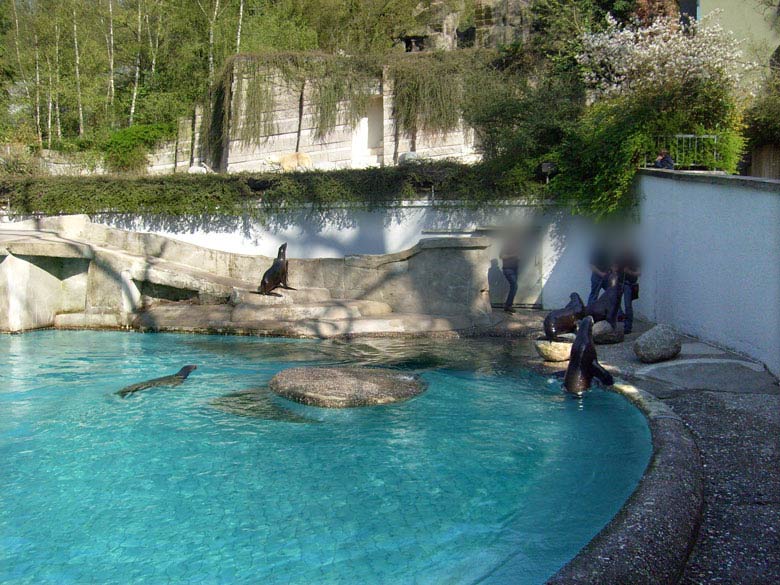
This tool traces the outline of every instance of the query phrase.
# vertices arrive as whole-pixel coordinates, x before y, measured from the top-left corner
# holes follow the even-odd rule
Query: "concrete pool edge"
[[[652,583],[677,583],[682,575],[691,551],[696,541],[702,513],[704,480],[700,453],[692,435],[680,417],[661,401],[635,385],[619,379],[611,389],[631,401],[646,417],[651,433],[653,448],[651,459],[637,487],[614,518],[571,560],[548,580],[548,584],[615,583],[627,584]]]

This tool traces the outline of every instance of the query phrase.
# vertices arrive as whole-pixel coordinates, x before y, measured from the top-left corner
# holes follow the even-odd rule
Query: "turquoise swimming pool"
[[[529,348],[522,342],[454,341],[391,341],[337,342],[135,333],[44,331],[0,338],[0,583],[23,583],[541,583],[578,552],[617,512],[638,482],[651,456],[650,434],[643,416],[621,396],[596,389],[580,401],[562,394],[559,380],[536,374],[520,365]],[[327,410],[290,403],[262,392],[273,373],[290,366],[340,363],[384,365],[420,372],[430,385],[426,393],[405,403],[360,409]],[[185,363],[199,367],[181,387],[159,388],[120,400],[113,392],[135,382],[174,373]]]

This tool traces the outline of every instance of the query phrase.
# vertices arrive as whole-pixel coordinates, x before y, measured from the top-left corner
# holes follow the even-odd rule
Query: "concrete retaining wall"
[[[326,213],[303,210],[277,215],[264,224],[245,218],[171,218],[104,216],[94,219],[106,225],[149,234],[125,236],[139,240],[137,244],[147,249],[156,249],[161,245],[152,241],[150,233],[173,238],[165,244],[178,254],[186,253],[177,248],[177,241],[239,255],[259,255],[274,257],[281,243],[288,242],[288,258],[339,258],[362,254],[393,254],[410,248],[423,238],[447,236],[487,236],[493,240],[484,269],[488,273],[493,301],[506,296],[506,283],[500,269],[499,252],[501,227],[508,225],[521,225],[534,230],[538,239],[532,254],[534,264],[522,275],[517,303],[555,308],[567,304],[571,291],[578,291],[585,299],[589,290],[588,260],[592,227],[588,221],[573,217],[566,211],[550,206],[529,205],[517,202],[474,209],[434,205],[427,201],[416,201],[399,207],[369,211],[339,208]],[[204,257],[207,266],[211,266],[209,257]]]
[[[636,307],[639,313],[651,320],[672,325],[685,332],[739,351],[764,362],[776,374],[780,373],[780,181],[647,170],[641,174],[638,183],[641,206],[640,236],[645,263],[641,284],[641,297]]]

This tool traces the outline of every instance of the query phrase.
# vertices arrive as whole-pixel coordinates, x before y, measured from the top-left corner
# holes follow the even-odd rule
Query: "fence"
[[[655,150],[650,153],[646,153],[643,168],[653,167],[656,155],[661,150],[667,150],[674,161],[676,169],[699,170],[723,170],[722,159],[719,148],[719,139],[718,135],[677,134],[673,135],[656,136],[654,140]]]

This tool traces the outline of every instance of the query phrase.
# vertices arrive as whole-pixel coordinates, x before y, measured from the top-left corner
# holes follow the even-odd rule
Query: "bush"
[[[780,145],[780,74],[776,74],[764,87],[748,110],[746,116],[747,127],[746,136],[752,147],[758,147],[770,144],[775,145]]]
[[[147,154],[161,141],[175,137],[176,128],[174,124],[138,124],[112,132],[106,141],[101,145],[105,155],[106,164],[108,169],[115,172],[143,170],[147,164]]]
[[[238,215],[247,214],[258,217],[281,210],[309,205],[322,209],[345,205],[368,208],[394,205],[410,198],[433,196],[434,201],[444,202],[456,200],[472,206],[501,199],[517,197],[518,193],[505,189],[482,165],[472,166],[446,161],[414,163],[393,167],[351,170],[233,175],[171,175],[154,177],[104,176],[25,178],[0,179],[0,197],[9,200],[11,212],[16,215],[39,214],[51,215],[70,214],[127,213],[180,216],[189,215]]]

